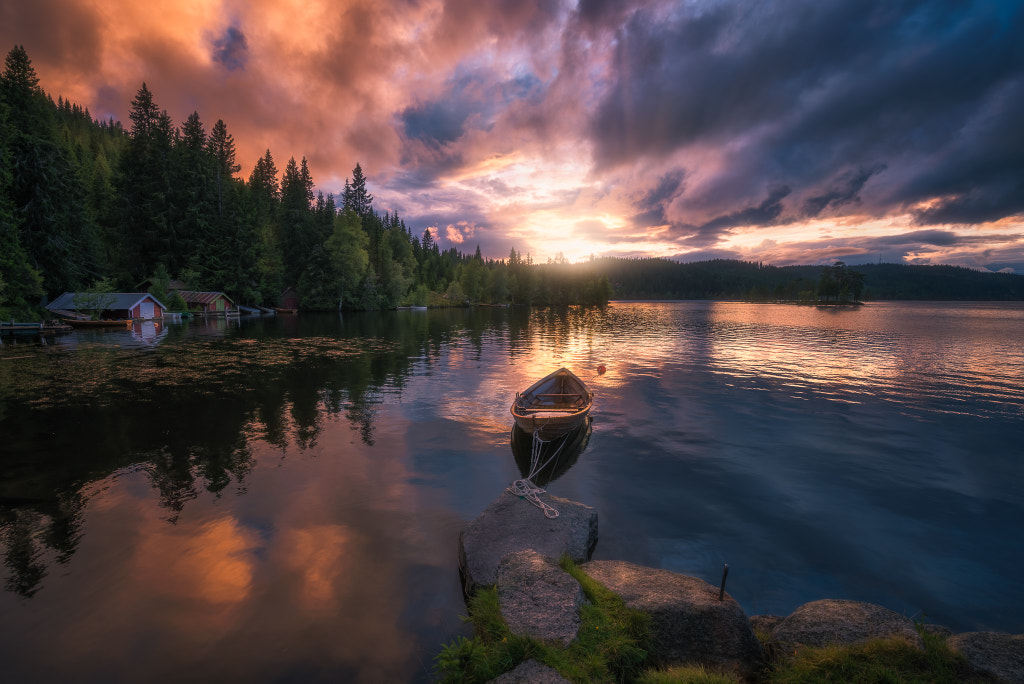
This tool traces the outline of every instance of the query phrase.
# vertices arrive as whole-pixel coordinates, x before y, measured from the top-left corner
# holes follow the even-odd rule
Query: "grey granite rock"
[[[911,619],[881,606],[855,601],[826,599],[803,604],[774,628],[772,637],[785,648],[792,650],[797,645],[819,646],[832,645],[847,645],[875,638],[902,637],[912,644],[923,649],[923,642]]]
[[[954,651],[963,655],[973,669],[988,674],[1002,684],[1024,684],[1024,635],[1014,635],[990,632],[971,632],[954,635],[948,638],[945,643]]]
[[[499,565],[497,583],[501,613],[512,634],[530,636],[544,641],[557,642],[564,646],[569,645],[577,636],[580,624],[579,608],[585,601],[583,590],[574,578],[562,570],[554,560],[543,556],[532,549],[506,555]]]
[[[759,630],[769,634],[774,630],[774,628],[784,620],[784,616],[770,615],[756,615],[749,618],[751,626],[755,633]]]
[[[512,670],[503,674],[493,680],[488,684],[571,684],[564,678],[555,670],[534,660],[527,660]]]
[[[586,573],[622,598],[627,606],[650,615],[653,641],[649,657],[653,665],[662,666],[691,663],[733,671],[742,676],[751,676],[759,667],[761,660],[761,648],[752,630],[748,619],[736,601],[726,594],[723,601],[718,601],[719,589],[700,579],[665,570],[648,568],[621,561],[600,560],[587,563],[581,566]]]
[[[588,560],[597,540],[597,511],[589,506],[546,494],[540,496],[559,511],[557,518],[546,518],[543,511],[526,500],[503,491],[482,513],[462,530],[459,540],[459,561],[466,594],[471,596],[479,588],[495,585],[497,578],[497,568],[503,557],[513,552],[533,549],[545,556],[558,559],[565,552],[577,563]]]

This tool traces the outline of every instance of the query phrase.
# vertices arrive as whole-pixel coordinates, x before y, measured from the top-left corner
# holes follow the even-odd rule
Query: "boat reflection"
[[[541,442],[536,461],[534,457],[534,442],[532,433],[522,430],[518,425],[513,424],[510,437],[511,446],[517,466],[523,478],[529,477],[535,463],[538,468],[531,479],[536,486],[543,487],[556,480],[567,472],[586,448],[592,432],[592,418],[588,416],[578,427],[560,438]]]

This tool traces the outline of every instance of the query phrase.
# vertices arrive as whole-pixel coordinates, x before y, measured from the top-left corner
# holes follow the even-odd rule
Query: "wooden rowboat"
[[[523,430],[544,440],[550,440],[564,435],[580,425],[588,415],[593,401],[593,395],[582,380],[566,368],[560,368],[532,385],[523,392],[518,393],[510,409],[517,425]]]
[[[131,327],[133,322],[132,319],[106,320],[67,319],[63,319],[64,322],[75,328],[106,327]]]

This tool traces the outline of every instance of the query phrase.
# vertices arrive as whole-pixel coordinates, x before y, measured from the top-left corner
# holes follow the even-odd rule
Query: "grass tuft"
[[[736,684],[742,680],[729,675],[715,672],[703,666],[697,665],[675,667],[662,670],[649,670],[645,672],[636,680],[636,684]]]
[[[870,682],[900,684],[957,684],[989,681],[971,670],[964,659],[949,648],[941,637],[926,632],[918,625],[924,644],[923,650],[899,637],[876,639],[848,646],[833,646],[817,648],[802,647],[791,657],[776,655],[773,663],[761,681],[771,684],[808,684],[825,681],[832,682]]]
[[[626,608],[621,599],[585,574],[567,557],[562,557],[559,565],[580,583],[588,602],[581,607],[578,637],[567,647],[512,635],[501,616],[497,589],[479,590],[469,603],[469,619],[474,625],[474,638],[460,637],[443,647],[435,659],[435,669],[442,683],[466,683],[485,682],[532,658],[555,669],[564,677],[574,682],[614,683],[636,681],[647,655],[646,644],[649,639],[649,618],[643,613]]]
[[[699,666],[676,667],[664,670],[644,668],[650,641],[650,617],[626,607],[619,597],[585,574],[567,556],[562,558],[559,565],[579,582],[588,602],[580,610],[581,623],[577,639],[567,647],[512,635],[501,615],[497,589],[480,590],[469,602],[469,620],[474,626],[473,638],[457,637],[434,658],[439,682],[472,684],[487,682],[530,658],[545,663],[571,682],[609,684],[626,681],[641,684],[736,684],[740,679]],[[941,637],[925,631],[919,623],[918,628],[924,643],[923,650],[900,638],[879,639],[843,647],[800,648],[790,656],[765,634],[757,634],[768,655],[768,663],[757,679],[758,684],[809,684],[821,682],[869,682],[879,684],[952,684],[989,682],[986,678],[972,672],[964,659],[950,650]]]

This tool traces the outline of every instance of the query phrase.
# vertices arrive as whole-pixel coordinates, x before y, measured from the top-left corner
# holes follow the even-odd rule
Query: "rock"
[[[946,643],[953,651],[962,654],[972,669],[990,675],[1003,684],[1024,684],[1024,635],[1014,635],[990,632],[971,632],[954,635],[948,638]]]
[[[683,664],[702,664],[718,669],[730,670],[749,678],[757,671],[761,660],[761,649],[747,618],[736,601],[727,595],[723,601],[718,601],[719,589],[699,579],[664,570],[647,568],[622,561],[601,561],[588,562],[581,567],[587,574],[621,597],[628,607],[642,611],[651,617],[652,643],[649,657],[653,665],[661,667]]]
[[[564,678],[555,670],[535,660],[527,660],[512,670],[503,674],[493,680],[488,684],[571,684]]]
[[[828,645],[847,645],[876,638],[901,637],[922,650],[923,642],[911,619],[878,605],[847,600],[820,600],[805,604],[797,609],[772,630],[774,639],[790,651],[798,644],[818,647]]]
[[[935,636],[944,641],[953,635],[953,631],[945,626],[931,623],[923,624],[923,631],[927,633]]]
[[[778,624],[784,620],[784,616],[770,615],[756,615],[749,618],[752,628],[756,634],[759,630],[766,633],[770,634]]]
[[[511,553],[504,557],[499,565],[497,583],[501,613],[512,634],[530,636],[544,641],[559,642],[565,647],[576,638],[580,623],[579,608],[585,601],[583,590],[574,578],[562,570],[554,560],[543,556],[533,550]]]
[[[554,496],[542,495],[545,501],[558,510],[559,517],[547,518],[542,510],[522,498],[503,492],[482,513],[462,530],[459,540],[459,561],[465,593],[470,596],[480,588],[494,585],[497,580],[497,568],[503,557],[513,552],[533,549],[542,555],[557,559],[565,552],[577,563],[588,561],[597,540],[597,512],[591,507]]]

